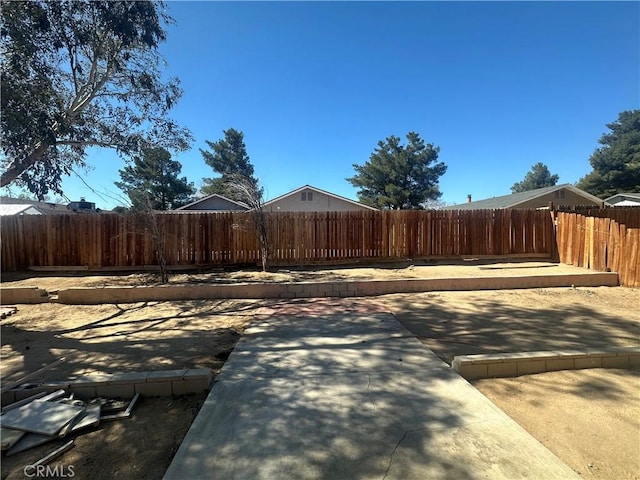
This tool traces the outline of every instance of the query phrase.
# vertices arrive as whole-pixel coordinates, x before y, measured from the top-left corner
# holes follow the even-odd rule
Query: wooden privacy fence
[[[320,262],[337,263],[366,259],[378,260],[476,255],[552,254],[553,224],[548,211],[522,210],[432,211],[397,211],[265,213],[269,240],[270,263],[274,265],[302,265]],[[228,213],[169,213],[153,215],[83,214],[2,217],[0,221],[2,271],[15,271],[37,266],[131,267],[157,264],[154,239],[163,241],[166,264],[200,266],[260,263],[260,246],[257,238],[253,213]]]
[[[610,208],[608,209],[596,209],[581,213],[565,212],[557,212],[557,230],[556,234],[558,257],[561,262],[598,271],[613,271],[618,273],[620,284],[624,286],[635,287],[640,287],[640,208]]]

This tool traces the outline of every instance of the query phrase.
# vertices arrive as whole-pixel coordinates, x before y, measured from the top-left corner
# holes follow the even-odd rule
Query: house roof
[[[10,211],[13,205],[29,206],[33,207],[43,214],[64,214],[73,213],[65,206],[67,205],[48,202],[42,202],[34,200],[15,198],[2,196],[0,199],[0,205],[4,211]]]
[[[288,197],[293,196],[305,190],[310,190],[327,195],[334,198],[362,207],[372,210],[378,210],[378,209],[350,199],[312,186],[307,184],[301,187],[279,196],[275,198],[264,203],[264,206],[268,206],[276,202]]]
[[[28,204],[0,204],[0,216],[9,216],[25,214],[34,214],[38,215],[43,213],[37,208],[32,205]]]
[[[222,195],[218,194],[212,194],[201,198],[195,201],[174,210],[188,210],[192,208],[190,207],[196,206],[200,203],[215,198],[217,198],[229,203],[236,205],[246,210],[250,209],[246,204],[228,198]]]
[[[637,205],[640,201],[640,193],[631,192],[629,193],[619,193],[608,198],[604,200],[607,204],[608,203],[619,205]]]
[[[469,202],[457,205],[444,207],[444,209],[453,210],[488,209],[494,209],[515,208],[519,205],[537,198],[559,190],[564,189],[571,191],[579,195],[592,202],[601,203],[601,199],[590,194],[570,184],[563,184],[554,186],[541,188],[523,192],[500,196],[482,200]]]

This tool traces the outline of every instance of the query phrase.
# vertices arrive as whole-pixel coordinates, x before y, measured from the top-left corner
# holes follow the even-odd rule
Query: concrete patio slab
[[[269,319],[256,321],[233,351],[165,475],[165,479],[200,478],[251,479],[369,479],[480,478],[501,479],[524,478],[579,478],[575,473],[423,345],[387,313],[321,314],[311,316],[275,315]]]

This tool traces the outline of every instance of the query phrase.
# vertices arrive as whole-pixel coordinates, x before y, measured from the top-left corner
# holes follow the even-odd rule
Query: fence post
[[[559,262],[558,238],[557,225],[557,212],[554,205],[553,201],[549,201],[548,206],[551,219],[551,234],[549,250],[551,260],[555,262]]]

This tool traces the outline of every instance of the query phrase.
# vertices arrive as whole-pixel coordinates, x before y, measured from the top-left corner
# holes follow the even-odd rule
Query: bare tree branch
[[[255,222],[256,234],[260,244],[262,269],[267,272],[269,262],[270,250],[268,235],[268,226],[266,216],[263,207],[264,203],[263,200],[262,191],[253,180],[239,175],[231,175],[225,183],[226,187],[237,194],[247,206],[249,206]]]

